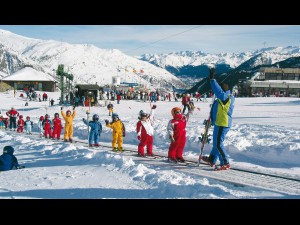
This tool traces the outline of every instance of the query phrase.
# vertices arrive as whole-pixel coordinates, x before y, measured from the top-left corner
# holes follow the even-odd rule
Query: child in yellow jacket
[[[66,115],[63,111],[63,107],[61,107],[61,114],[65,121],[65,125],[64,140],[65,142],[69,141],[72,142],[73,132],[73,120],[76,114],[75,107],[74,105],[73,108],[73,112],[71,116],[71,111],[69,110],[66,111]]]
[[[112,115],[112,121],[110,124],[108,120],[105,120],[106,126],[107,127],[111,128],[113,130],[112,133],[112,145],[113,151],[117,151],[117,150],[121,151],[125,151],[124,150],[122,146],[123,142],[123,137],[125,137],[125,127],[123,123],[119,118],[118,114],[114,113]],[[117,145],[118,143],[118,148],[116,147]]]

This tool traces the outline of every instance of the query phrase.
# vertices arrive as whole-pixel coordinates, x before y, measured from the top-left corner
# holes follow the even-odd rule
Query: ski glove
[[[73,110],[75,110],[75,107],[77,106],[73,106]]]
[[[140,141],[141,140],[141,136],[137,136],[138,140]]]
[[[209,79],[214,79],[215,72],[215,68],[213,66],[211,69],[210,67],[209,75]]]
[[[152,109],[156,109],[156,107],[158,106],[154,105],[153,104]]]
[[[63,107],[61,107],[61,110],[63,110]]]
[[[106,126],[109,122],[109,120],[105,120]]]

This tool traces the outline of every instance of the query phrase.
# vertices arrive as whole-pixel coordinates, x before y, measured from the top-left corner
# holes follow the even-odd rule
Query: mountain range
[[[194,86],[195,82],[199,81],[208,76],[209,67],[214,66],[218,74],[226,73],[238,67],[245,62],[252,61],[258,65],[271,65],[277,62],[282,61],[288,58],[300,56],[300,46],[289,46],[287,47],[273,47],[263,48],[258,50],[239,53],[226,53],[212,54],[199,51],[195,52],[188,51],[184,51],[166,54],[145,54],[139,57],[140,60],[146,61],[152,64],[165,69],[179,78],[184,79],[187,84],[191,87]]]
[[[0,71],[10,75],[22,68],[26,65],[30,65],[37,70],[42,71],[56,77],[55,72],[59,64],[63,64],[66,72],[73,75],[75,84],[94,84],[96,83],[100,85],[111,84],[113,76],[118,76],[123,82],[143,84],[146,87],[153,89],[162,88],[172,90],[173,86],[180,88],[186,88],[185,83],[175,76],[164,69],[160,68],[149,63],[127,55],[116,49],[101,49],[93,45],[83,44],[71,44],[50,40],[42,40],[29,38],[15,34],[4,30],[0,30]]]
[[[163,89],[169,91],[176,89],[187,89],[191,92],[197,90],[203,92],[207,92],[204,84],[209,71],[209,67],[214,66],[216,69],[217,77],[230,81],[234,81],[231,85],[235,85],[240,76],[246,72],[246,77],[251,77],[253,72],[261,66],[272,66],[277,63],[293,57],[297,64],[300,53],[300,48],[296,46],[263,48],[252,52],[234,53],[226,53],[212,54],[199,51],[195,52],[187,51],[176,52],[167,54],[147,54],[137,57],[132,57],[127,55],[116,49],[102,49],[93,45],[85,44],[72,44],[50,40],[42,40],[30,38],[18,35],[5,30],[0,30],[0,76],[5,76],[5,74],[11,74],[23,68],[24,66],[29,65],[38,70],[49,74],[56,77],[55,72],[59,64],[63,64],[66,72],[73,74],[75,84],[94,84],[96,83],[100,85],[111,84],[113,77],[118,76],[123,82],[134,83],[139,83],[150,89]],[[293,62],[290,67],[294,66]]]

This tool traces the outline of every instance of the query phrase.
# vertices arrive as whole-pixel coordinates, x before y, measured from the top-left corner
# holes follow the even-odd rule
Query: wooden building
[[[0,90],[3,91],[15,89],[16,90],[24,90],[25,87],[29,88],[32,87],[37,91],[41,91],[54,92],[56,91],[56,85],[57,83],[55,79],[51,76],[45,73],[36,70],[30,67],[26,67],[16,72],[15,73],[2,78],[0,81]]]

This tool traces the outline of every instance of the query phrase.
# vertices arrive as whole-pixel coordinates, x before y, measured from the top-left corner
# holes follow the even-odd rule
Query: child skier
[[[2,115],[0,115],[0,129],[5,129],[5,122]]]
[[[94,120],[90,121],[87,121],[87,120],[83,118],[83,122],[91,128],[89,135],[89,147],[97,146],[101,146],[99,144],[99,138],[101,134],[102,130],[102,125],[99,121],[99,116],[96,114],[94,114],[92,119]],[[94,141],[94,145],[93,143]]]
[[[113,105],[110,101],[108,105],[107,104],[107,108],[109,111],[109,116],[111,116],[113,112]]]
[[[61,118],[59,118],[59,113],[55,113],[54,115],[54,119],[52,120],[53,124],[52,140],[53,139],[57,138],[58,141],[60,138],[61,132],[63,127],[62,125]]]
[[[147,155],[149,156],[153,156],[152,150],[153,144],[153,138],[154,130],[152,126],[153,119],[155,108],[156,110],[156,105],[153,105],[152,107],[149,115],[142,110],[140,112],[138,117],[139,121],[137,122],[136,129],[137,137],[140,142],[138,146],[138,156],[144,156],[144,147],[147,146]]]
[[[38,123],[38,127],[40,132],[40,137],[44,136],[43,135],[43,124],[44,116],[40,116]]]
[[[106,126],[107,127],[111,128],[113,130],[112,133],[112,145],[113,151],[118,151],[116,150],[123,151],[124,151],[123,146],[122,148],[123,142],[123,137],[125,137],[125,127],[123,123],[119,118],[118,114],[114,113],[112,115],[112,122],[110,123],[109,124],[109,120],[105,120]],[[118,149],[116,146],[118,143]]]
[[[69,141],[72,142],[73,132],[73,120],[76,114],[75,107],[74,105],[73,108],[73,112],[71,116],[71,111],[69,110],[66,111],[66,115],[63,111],[63,107],[61,107],[61,114],[65,121],[65,125],[64,140],[65,142]]]
[[[49,115],[47,114],[46,113],[45,118],[42,123],[42,125],[44,130],[44,134],[45,138],[50,138],[52,136],[51,131],[51,127],[52,123],[50,119],[49,120]]]
[[[186,125],[189,118],[191,111],[189,110],[186,116],[181,113],[181,108],[177,107],[176,107],[171,110],[171,113],[173,117],[169,122],[167,126],[167,130],[171,142],[169,148],[168,154],[168,158],[169,162],[177,163],[178,161],[181,162],[185,162],[185,161],[182,156],[186,141]]]
[[[22,115],[21,116],[20,114],[19,119],[17,123],[18,128],[17,129],[18,134],[19,133],[23,133],[24,125],[25,122]]]
[[[13,154],[14,152],[14,148],[10,146],[5,146],[3,149],[3,153],[0,157],[0,171],[6,171],[14,169],[21,169],[26,167],[24,166],[20,166],[17,159]]]
[[[25,124],[24,122],[26,134],[30,134],[31,136],[32,132],[33,123],[34,122],[30,121],[30,117],[28,115],[26,118]]]
[[[5,127],[5,130],[9,129],[8,128],[8,122],[9,124],[8,119],[7,117],[3,117],[2,119],[4,123]]]

